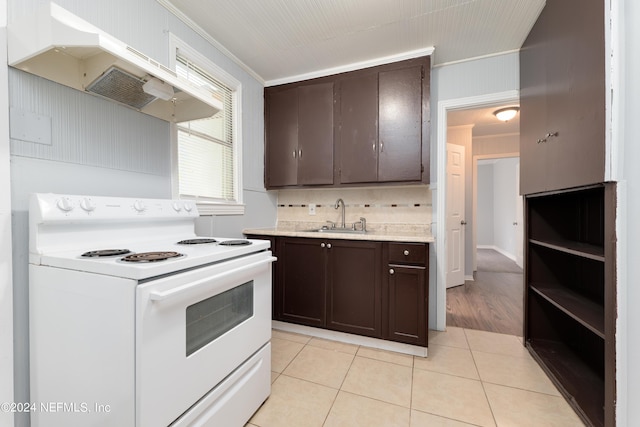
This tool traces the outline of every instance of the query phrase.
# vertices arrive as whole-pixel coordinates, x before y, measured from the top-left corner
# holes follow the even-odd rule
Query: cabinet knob
[[[395,274],[395,273],[394,269],[389,269],[389,274],[391,275]]]
[[[326,244],[325,246],[325,243],[322,243],[320,244],[321,248],[325,248]]]
[[[329,243],[327,243],[326,247],[329,249],[333,246]]]
[[[293,158],[296,158],[296,150],[293,150],[292,154]]]
[[[406,256],[408,256],[410,254],[409,250],[404,250],[403,254]]]

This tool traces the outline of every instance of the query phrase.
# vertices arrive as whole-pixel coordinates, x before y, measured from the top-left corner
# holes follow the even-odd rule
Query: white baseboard
[[[493,245],[477,245],[476,249],[491,249],[496,251],[515,262],[516,261],[516,257],[515,255],[508,252],[497,246]]]
[[[427,348],[418,346],[357,335],[306,326],[289,323],[280,321],[272,320],[272,328],[278,330],[306,335],[351,344],[358,345],[422,357],[427,357]]]

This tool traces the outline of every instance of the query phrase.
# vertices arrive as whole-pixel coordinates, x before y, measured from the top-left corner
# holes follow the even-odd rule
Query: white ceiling
[[[490,136],[509,134],[519,134],[519,124],[520,116],[519,112],[511,121],[503,122],[497,119],[493,114],[494,111],[504,107],[517,105],[519,104],[510,104],[500,105],[482,108],[458,110],[449,111],[447,118],[447,126],[475,125],[472,130],[473,137]]]
[[[435,65],[519,49],[544,5],[546,0],[157,0],[176,9],[222,46],[268,85],[288,81],[299,80],[306,75],[382,58],[416,54],[433,46],[432,61]]]

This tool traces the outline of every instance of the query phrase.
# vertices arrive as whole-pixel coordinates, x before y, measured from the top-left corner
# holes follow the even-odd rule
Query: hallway
[[[477,271],[475,275],[475,281],[465,281],[464,285],[447,289],[447,327],[452,326],[519,336],[523,335],[523,271],[510,259],[492,249],[477,249]]]

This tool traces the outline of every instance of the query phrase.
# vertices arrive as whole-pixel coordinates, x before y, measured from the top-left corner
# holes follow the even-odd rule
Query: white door
[[[464,284],[465,244],[465,221],[464,217],[465,207],[465,147],[453,144],[447,144],[446,221],[447,234],[445,244],[447,248],[447,272],[446,287],[448,288]]]
[[[519,162],[516,166],[516,184],[515,188],[516,216],[514,223],[515,240],[516,250],[516,264],[521,268],[523,268],[523,240],[524,236],[523,225],[523,205],[524,201],[522,196],[519,193],[520,184],[519,186],[520,176],[520,165]]]

